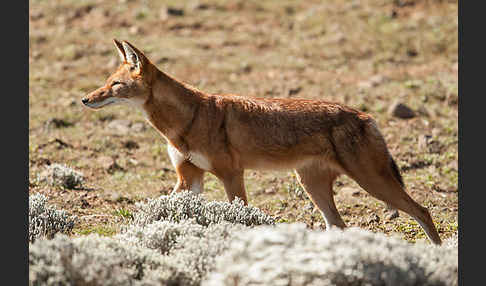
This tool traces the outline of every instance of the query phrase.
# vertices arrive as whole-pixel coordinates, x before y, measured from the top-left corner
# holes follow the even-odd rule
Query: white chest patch
[[[204,170],[208,171],[212,169],[211,162],[208,160],[209,159],[200,153],[196,152],[190,152],[189,155],[189,161],[195,165],[196,166]]]
[[[171,162],[174,167],[178,167],[181,164],[186,160],[190,161],[193,164],[199,168],[204,170],[209,172],[212,168],[211,164],[207,157],[206,157],[200,153],[196,152],[189,152],[188,156],[184,156],[180,151],[170,144],[168,144],[167,149]]]
[[[185,159],[184,155],[181,153],[174,147],[170,144],[168,144],[167,147],[168,152],[171,162],[174,167],[178,167]]]

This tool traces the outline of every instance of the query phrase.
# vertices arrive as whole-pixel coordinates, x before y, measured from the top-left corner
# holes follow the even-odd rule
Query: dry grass
[[[79,223],[73,232],[78,235],[94,232],[110,235],[116,233],[126,218],[116,210],[132,211],[135,202],[167,193],[177,181],[166,152],[166,145],[162,138],[144,122],[139,112],[125,107],[114,107],[95,112],[82,107],[79,102],[83,95],[101,85],[119,63],[111,38],[126,39],[138,46],[164,71],[207,92],[278,97],[320,98],[343,103],[368,112],[375,117],[403,174],[408,191],[418,201],[429,208],[443,238],[453,236],[457,231],[458,197],[458,129],[457,124],[458,106],[458,34],[457,2],[451,1],[287,1],[135,1],[37,1],[31,0],[29,31],[29,193],[45,193],[52,203],[78,216]],[[311,228],[324,228],[323,219],[305,196],[301,195],[291,171],[282,173],[246,171],[246,181],[249,203],[284,221],[305,223]],[[372,198],[347,177],[341,177],[335,185],[337,207],[348,225],[386,233],[400,233],[410,241],[424,238],[424,233],[410,217],[403,213],[396,219],[388,220],[384,204]],[[47,164],[64,163],[85,174],[84,189],[73,190],[53,187],[34,180]],[[222,185],[214,176],[205,176],[205,196],[211,200],[226,200]],[[404,102],[418,114],[415,118],[405,120],[392,117],[387,108],[396,101]],[[169,8],[183,9],[182,17],[167,12]],[[378,214],[379,221],[370,218]]]

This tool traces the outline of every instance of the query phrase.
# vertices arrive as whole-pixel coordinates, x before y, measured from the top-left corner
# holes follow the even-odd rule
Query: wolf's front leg
[[[183,161],[181,164],[176,167],[176,171],[178,176],[178,180],[172,192],[178,192],[184,190],[189,190],[194,193],[198,194],[203,191],[203,179],[204,171],[201,169],[195,166],[191,163],[187,161]]]
[[[185,159],[183,155],[174,147],[170,144],[168,144],[168,153],[171,160],[172,164],[176,170],[178,176],[178,180],[172,192],[179,192],[183,190],[189,190],[194,193],[201,193],[203,190],[203,181],[204,171]]]

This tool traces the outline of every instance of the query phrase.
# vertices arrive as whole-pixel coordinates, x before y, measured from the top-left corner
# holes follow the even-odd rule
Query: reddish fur
[[[147,121],[179,152],[174,152],[178,182],[174,190],[191,189],[193,184],[202,178],[204,172],[209,171],[222,180],[229,200],[239,197],[247,202],[242,173],[246,169],[295,169],[300,182],[324,216],[328,226],[346,227],[333,202],[332,182],[341,174],[345,174],[357,181],[366,191],[390,205],[408,213],[420,222],[430,239],[436,244],[441,242],[428,211],[410,198],[404,190],[404,185],[397,166],[389,154],[386,144],[373,119],[369,115],[337,103],[315,100],[242,97],[235,95],[220,95],[208,94],[175,79],[157,69],[138,49],[125,42],[138,56],[140,71],[125,60],[127,56],[122,44],[114,41],[124,62],[108,80],[106,85],[88,95],[86,105],[95,105],[96,100],[103,101],[108,96],[142,102],[141,107],[147,115]],[[111,85],[115,81],[122,81],[126,84],[115,91]]]

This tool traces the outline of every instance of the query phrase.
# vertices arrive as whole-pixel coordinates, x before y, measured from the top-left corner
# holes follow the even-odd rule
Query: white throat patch
[[[172,164],[175,168],[179,166],[185,159],[183,154],[178,151],[175,147],[170,144],[167,144],[167,150]]]
[[[148,120],[149,118],[148,114],[144,108],[143,107],[145,100],[138,98],[129,98],[124,100],[126,101],[126,102],[137,108],[142,111],[144,118]]]

